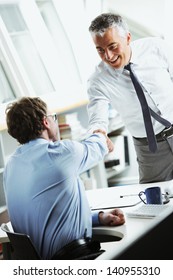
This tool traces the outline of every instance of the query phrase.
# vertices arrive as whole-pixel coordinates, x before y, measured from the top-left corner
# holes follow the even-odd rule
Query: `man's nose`
[[[113,56],[113,55],[112,51],[108,50],[106,50],[105,53],[105,57],[107,60],[111,60]]]

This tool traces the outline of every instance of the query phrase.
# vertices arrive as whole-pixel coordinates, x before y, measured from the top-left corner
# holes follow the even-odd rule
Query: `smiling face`
[[[97,34],[93,34],[92,37],[94,42],[96,46],[97,51],[102,60],[111,66],[117,69],[124,67],[130,60],[131,52],[130,46],[131,36],[129,32],[125,37],[120,36],[116,27],[111,27],[106,30],[102,35]]]

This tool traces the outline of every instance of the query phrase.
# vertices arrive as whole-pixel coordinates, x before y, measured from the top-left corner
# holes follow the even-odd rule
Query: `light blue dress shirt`
[[[53,143],[41,138],[29,142],[29,143],[19,146],[6,165],[4,173],[4,187],[10,218],[15,231],[29,234],[41,256],[45,259],[49,259],[62,247],[73,240],[86,236],[91,238],[92,232],[92,218],[91,211],[86,196],[84,187],[79,175],[101,160],[108,151],[105,137],[101,134],[93,134],[81,143],[69,140],[59,141]],[[98,222],[98,213],[92,217],[96,223]]]
[[[99,128],[107,130],[108,124],[109,103],[119,113],[126,127],[134,137],[146,137],[146,133],[144,125],[141,107],[134,88],[130,78],[129,71],[122,69],[116,69],[102,61],[97,67],[95,71],[88,81],[88,94],[90,101],[88,108],[90,121],[89,132]],[[150,107],[164,118],[165,118],[173,124],[173,53],[172,48],[168,47],[164,40],[156,37],[138,39],[131,43],[132,56],[130,61],[133,63],[133,69],[141,84],[145,93],[146,98]],[[165,127],[154,119],[152,119],[155,133],[156,135]]]

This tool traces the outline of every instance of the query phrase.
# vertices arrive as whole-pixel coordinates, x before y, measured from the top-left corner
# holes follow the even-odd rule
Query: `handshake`
[[[107,135],[106,131],[105,131],[101,129],[96,129],[98,130],[94,130],[93,133],[102,133],[104,136],[105,134],[105,136],[107,140],[107,144],[109,152],[112,152],[114,149],[114,144],[113,143]]]

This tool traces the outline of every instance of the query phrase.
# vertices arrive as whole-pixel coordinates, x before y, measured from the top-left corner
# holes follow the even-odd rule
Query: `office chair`
[[[93,260],[97,258],[98,256],[104,252],[106,251],[102,250],[101,249],[100,242],[96,240],[93,240],[89,238],[85,238],[87,239],[77,239],[69,243],[62,248],[57,252],[55,254],[52,258],[52,260]]]
[[[95,259],[101,254],[105,251],[104,250],[100,250],[100,243],[97,241],[92,240],[94,241],[89,240],[87,241],[83,239],[80,239],[73,241],[66,245],[60,250],[52,257],[52,260],[91,260]],[[7,224],[3,223],[1,226],[1,228],[7,235],[10,241],[10,243],[7,250],[9,250],[9,246],[10,248],[10,253],[6,254],[6,259],[21,260],[40,260],[41,258],[35,248],[29,236],[25,234],[13,232],[8,228]]]
[[[35,248],[29,236],[25,234],[18,233],[10,231],[10,230],[7,225],[8,224],[3,223],[1,226],[1,228],[7,235],[10,241],[11,252],[10,253],[11,259],[16,260],[40,260],[41,258]]]

